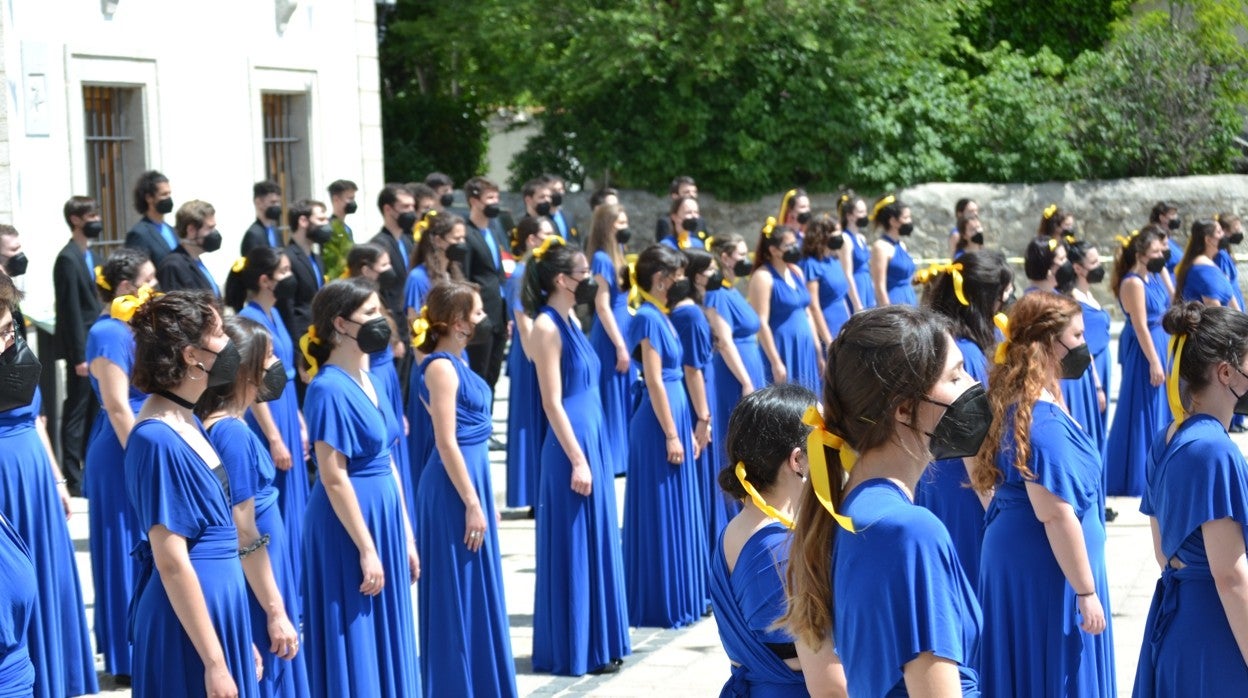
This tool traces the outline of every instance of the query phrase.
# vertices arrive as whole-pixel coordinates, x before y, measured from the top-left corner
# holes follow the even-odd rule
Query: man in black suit
[[[508,249],[507,237],[497,219],[500,213],[498,185],[482,177],[475,177],[465,182],[464,191],[469,205],[465,241],[468,251],[462,267],[465,279],[477,284],[487,318],[478,327],[467,348],[470,367],[485,380],[493,392],[505,355],[504,350],[508,334],[508,322],[502,295],[504,276],[501,253]]]
[[[253,248],[263,246],[282,247],[281,233],[278,229],[282,211],[280,187],[272,181],[266,180],[253,184],[253,203],[256,214],[256,219],[244,234],[240,247],[240,255],[245,256]]]
[[[325,205],[319,201],[306,199],[295,202],[288,208],[287,217],[290,240],[285,251],[290,260],[292,273],[297,285],[291,298],[277,301],[277,306],[291,337],[296,343],[312,323],[311,303],[316,293],[327,281],[325,264],[317,249],[330,241],[334,234]],[[299,371],[300,380],[296,382],[296,391],[301,405],[306,389],[306,373]]]
[[[396,361],[403,358],[410,331],[405,321],[404,290],[410,262],[415,246],[412,230],[417,220],[414,197],[404,185],[391,183],[386,185],[378,197],[378,206],[383,216],[383,228],[370,240],[386,251],[396,273],[381,284],[379,290],[380,299],[391,314],[397,329]]]
[[[553,174],[544,174],[542,179],[550,190],[550,211],[549,215],[554,225],[556,232],[568,242],[575,242],[578,246],[583,246],[581,232],[577,229],[575,221],[571,215],[564,212],[562,208],[563,198],[565,191],[565,182],[561,176]]]
[[[669,198],[673,202],[686,198],[698,199],[698,189],[696,183],[692,177],[683,174],[673,179],[669,187]],[[671,220],[669,216],[663,215],[656,220],[655,243],[673,235]],[[697,230],[706,231],[705,221],[699,216]]]
[[[56,319],[55,334],[58,358],[66,361],[65,387],[66,393],[62,403],[60,429],[61,442],[60,461],[69,492],[81,495],[87,439],[98,404],[91,389],[85,352],[87,333],[101,312],[101,302],[96,290],[95,265],[104,263],[104,259],[95,260],[89,241],[99,237],[103,229],[96,201],[87,197],[73,196],[63,206],[63,215],[71,231],[71,239],[59,253],[54,263],[53,274]]]
[[[201,259],[203,254],[213,252],[220,248],[222,240],[220,232],[216,230],[215,217],[215,208],[206,202],[193,200],[182,205],[177,212],[175,222],[180,244],[157,265],[157,278],[161,292],[189,289],[210,291],[220,298],[221,289]]]
[[[173,211],[173,203],[169,181],[160,171],[151,170],[141,174],[133,192],[133,206],[142,217],[127,233],[125,246],[146,251],[155,266],[178,245],[173,229],[164,220],[165,215]]]

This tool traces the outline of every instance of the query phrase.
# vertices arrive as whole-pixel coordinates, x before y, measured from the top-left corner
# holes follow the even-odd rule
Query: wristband
[[[1092,592],[1084,593],[1085,594],[1076,593],[1077,598],[1084,598],[1092,596],[1096,594],[1096,593],[1097,592],[1093,591]]]

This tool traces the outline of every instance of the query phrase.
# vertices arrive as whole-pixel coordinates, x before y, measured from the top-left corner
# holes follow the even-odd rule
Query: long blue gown
[[[1103,454],[1106,441],[1106,433],[1097,395],[1098,374],[1094,373],[1094,366],[1090,366],[1078,379],[1059,379],[1059,386],[1067,409],[1074,420],[1092,440],[1095,449],[1098,454]],[[1089,317],[1085,312],[1084,319],[1086,336]],[[1104,330],[1108,334],[1108,319],[1106,315]],[[1089,341],[1088,351],[1092,355],[1093,349]],[[1105,473],[1102,459],[1100,470]],[[1081,310],[1088,308],[1081,303]],[[1085,342],[1089,340],[1085,335]]]
[[[266,549],[274,579],[289,618],[301,618],[302,599],[296,582],[288,537],[278,504],[278,493],[273,484],[276,470],[266,444],[238,418],[226,417],[209,428],[209,440],[220,457],[229,477],[231,506],[236,506],[254,498],[254,514],[258,533],[271,537]],[[289,660],[279,658],[270,651],[267,615],[249,584],[247,593],[252,637],[263,661],[263,671],[259,687],[260,697],[300,698],[309,694],[307,671],[302,651]]]
[[[632,409],[632,384],[636,375],[632,365],[624,372],[616,371],[616,349],[595,312],[589,338],[599,360],[601,368],[600,386],[607,437],[612,446],[610,455],[611,471],[616,475],[625,474],[628,462],[628,432]],[[628,308],[628,294],[620,286],[617,270],[606,252],[600,250],[595,252],[591,263],[593,276],[603,276],[608,283],[611,311],[622,338],[626,338],[632,318]]]
[[[1237,264],[1230,251],[1224,249],[1219,251],[1214,260],[1215,264],[1221,269],[1228,279],[1230,283],[1235,297],[1239,305],[1239,309],[1248,313],[1248,308],[1245,307],[1243,294],[1239,281],[1239,272]]]
[[[22,698],[32,695],[36,676],[28,646],[29,627],[36,612],[38,578],[27,546],[5,518],[0,515],[0,609],[4,611],[0,615],[0,696]]]
[[[124,451],[105,409],[101,408],[94,421],[86,455],[84,493],[89,500],[89,542],[94,590],[94,627],[98,650],[103,654],[106,671],[113,675],[129,676],[131,672],[131,650],[128,638],[128,609],[139,574],[139,564],[130,553],[142,538],[137,518],[127,498],[124,473]],[[134,340],[129,326],[123,321],[102,314],[88,332],[85,357],[88,364],[103,357],[130,376],[134,360]],[[128,396],[130,408],[136,416],[147,396],[131,385]],[[102,406],[98,382],[92,373],[89,382]]]
[[[386,348],[370,355],[370,368],[374,381],[380,388],[379,399],[386,401],[395,419],[386,423],[388,431],[387,439],[391,449],[391,455],[402,483],[404,499],[409,516],[414,509],[407,498],[408,479],[404,475],[412,471],[410,460],[410,441],[405,430],[404,417],[406,409],[398,372],[398,361],[393,352],[391,344],[387,344]]]
[[[1173,279],[1177,266],[1182,259],[1184,252],[1184,246],[1177,242],[1173,236],[1168,231],[1167,236],[1167,249],[1169,253],[1165,267]]]
[[[984,614],[983,650],[980,671],[985,696],[1116,696],[1111,612],[1105,557],[1105,532],[1099,455],[1090,437],[1056,404],[1039,400],[1034,404],[1027,466],[1036,476],[1035,482],[1071,505],[1080,521],[1088,559],[1107,624],[1105,632],[1094,636],[1080,630],[1075,593],[1059,566],[1043,524],[1037,518],[1025,488],[1025,479],[1013,465],[1013,417],[1010,413],[997,463],[1005,477],[989,508],[981,559],[979,591]]]
[[[980,567],[980,552],[983,539],[985,510],[978,496],[971,487],[963,459],[935,460],[921,476],[916,486],[915,503],[932,511],[945,525],[952,539],[963,569],[968,579],[977,580]],[[988,360],[978,345],[968,338],[959,337],[954,340],[962,353],[966,373],[988,388]]]
[[[1144,489],[1144,468],[1148,449],[1155,434],[1169,423],[1171,417],[1165,394],[1165,385],[1153,387],[1149,379],[1149,365],[1129,318],[1120,335],[1118,357],[1122,372],[1115,414],[1108,433],[1105,450],[1106,495],[1141,497]],[[1167,352],[1168,336],[1160,324],[1169,303],[1169,295],[1160,276],[1151,273],[1145,281],[1147,323],[1155,351],[1161,362],[1163,372],[1168,371],[1169,359]],[[1140,278],[1132,273],[1126,277]]]
[[[853,244],[853,277],[863,309],[875,308],[876,302],[873,283],[871,278],[869,265],[870,259],[870,246],[864,239],[860,239],[858,235],[850,233],[847,236],[849,244]]]
[[[760,389],[766,385],[763,356],[757,340],[757,334],[761,324],[758,315],[742,295],[732,287],[708,290],[704,301],[707,308],[715,310],[728,326],[735,346],[754,389]],[[728,424],[732,413],[742,396],[743,387],[729,368],[723,357],[722,348],[717,348],[713,356],[714,401],[711,406],[713,420],[712,443],[722,457],[726,458],[726,440]]]
[[[513,321],[509,353],[507,359],[507,373],[510,380],[507,429],[507,470],[506,505],[512,508],[535,506],[538,498],[539,476],[542,463],[540,454],[548,425],[539,390],[535,364],[525,353],[519,336],[519,323]],[[514,320],[515,312],[524,313],[521,297],[521,288],[525,264],[520,262],[506,283],[505,296],[510,320]]]
[[[503,584],[494,493],[490,477],[487,441],[492,430],[489,386],[460,358],[442,351],[430,354],[420,366],[422,375],[433,360],[448,360],[455,369],[460,384],[456,398],[456,440],[482,509],[487,526],[481,547],[475,554],[464,545],[466,508],[445,467],[442,455],[435,447],[423,472],[417,492],[417,519],[415,525],[423,572],[418,583],[422,675],[426,694],[431,698],[443,696],[517,696],[517,692]],[[427,385],[421,381],[421,398],[430,401]]]
[[[756,531],[744,544],[730,573],[724,554],[721,531],[713,556],[709,586],[719,636],[731,663],[731,675],[720,694],[731,696],[765,696],[777,698],[800,698],[808,695],[803,673],[792,669],[767,645],[793,643],[794,639],[786,630],[773,627],[786,610],[785,577],[789,556],[790,533],[782,524],[772,523]]]
[[[673,308],[670,314],[671,321],[677,332],[682,348],[682,366],[703,372],[708,409],[716,403],[715,384],[711,333],[709,323],[702,308],[691,303]],[[707,550],[713,550],[723,528],[740,510],[740,504],[729,497],[718,485],[718,476],[726,458],[726,453],[716,448],[713,439],[695,461],[698,479],[698,491],[707,528]],[[717,430],[727,430],[727,422],[716,423],[713,412],[708,415],[712,422],[712,437]],[[696,422],[696,411],[690,398],[689,409]]]
[[[309,386],[304,405],[311,443],[323,442],[346,457],[346,469],[361,513],[384,571],[384,587],[378,596],[365,596],[358,591],[362,581],[358,548],[339,519],[319,478],[309,497],[303,540],[303,605],[305,618],[303,650],[313,696],[323,697],[349,696],[404,697],[420,695],[420,680],[411,596],[404,516],[398,485],[392,471],[392,443],[397,419],[376,375],[366,372],[379,402],[374,404],[358,383],[338,366],[323,366]]]
[[[846,498],[841,513],[852,518],[858,533],[837,530],[833,551],[834,638],[845,638],[836,647],[844,665],[850,696],[906,696],[902,668],[924,651],[957,663],[964,696],[980,696],[976,671],[980,649],[981,613],[972,584],[964,574],[948,532],[932,512],[913,504],[895,482],[874,478],[857,486]]]
[[[48,455],[36,429],[36,423],[42,404],[41,390],[36,389],[32,404],[0,413],[0,511],[26,543],[39,580],[36,612],[30,622],[29,651],[36,672],[35,697],[54,698],[98,692],[98,685],[73,547]]]
[[[838,258],[830,255],[822,258],[806,257],[800,262],[800,267],[808,282],[818,282],[818,296],[825,322],[832,337],[836,337],[842,325],[850,318],[850,304],[848,296],[848,280]]]
[[[806,312],[811,301],[804,276],[796,266],[787,267],[792,286],[786,281],[784,276],[769,263],[764,268],[773,278],[768,321],[777,352],[788,373],[787,381],[804,386],[817,394],[821,394],[821,382],[818,369],[818,358],[810,323]],[[770,362],[763,362],[767,382],[774,382]],[[754,273],[765,273],[762,268]]]
[[[1201,527],[1206,522],[1230,517],[1248,533],[1248,463],[1215,417],[1198,413],[1185,420],[1167,445],[1163,431],[1154,442],[1147,469],[1147,485],[1140,511],[1155,518],[1160,532],[1162,553],[1170,560],[1182,562],[1183,570],[1167,565],[1157,584],[1143,635],[1133,695],[1139,698],[1174,696],[1238,697],[1248,694],[1248,666],[1244,662],[1213,579]]]
[[[1108,399],[1112,376],[1112,363],[1110,359],[1109,345],[1111,338],[1110,331],[1111,319],[1109,314],[1104,308],[1081,302],[1085,327],[1085,339],[1093,359],[1093,365]],[[1103,453],[1106,445],[1108,433],[1108,403],[1106,410],[1097,410],[1097,418],[1099,433],[1097,444]],[[1093,434],[1098,433],[1094,430],[1089,430]]]
[[[207,464],[167,423],[150,418],[136,424],[127,443],[125,465],[127,491],[145,537],[157,524],[186,540],[189,556],[215,633],[225,654],[225,661],[241,697],[256,698],[259,694],[254,665],[246,585],[238,551],[238,540],[229,501],[229,479],[222,463]],[[204,665],[176,614],[146,539],[139,548],[144,568],[132,613],[134,697],[205,696]]]
[[[408,427],[406,446],[408,453],[408,471],[399,471],[404,483],[405,500],[411,519],[415,521],[415,506],[416,490],[424,467],[434,446],[431,418],[420,396],[419,386],[422,378],[422,371],[412,370],[409,375],[406,408]],[[425,265],[414,267],[409,274],[406,290],[408,307],[420,310],[431,287]]]
[[[1211,265],[1197,265],[1193,264],[1188,270],[1182,292],[1182,301],[1202,301],[1206,297],[1216,299],[1222,306],[1228,306],[1235,295],[1231,282],[1219,267]]]
[[[631,354],[647,339],[660,356],[663,386],[674,423],[684,451],[684,460],[675,466],[667,460],[666,441],[644,380],[639,383],[640,398],[630,424],[630,454],[624,507],[623,546],[630,625],[636,626],[679,627],[698,621],[706,608],[706,567],[708,555],[705,524],[698,487],[692,440],[693,421],[683,381],[682,352],[678,336],[668,317],[648,301],[639,308],[630,327],[627,339]]]
[[[912,279],[916,270],[916,266],[911,256],[900,240],[894,240],[886,236],[880,237],[894,246],[894,253],[888,263],[886,271],[886,286],[890,304],[902,304],[917,305],[917,297],[913,287]]]
[[[600,363],[584,333],[548,306],[543,312],[559,327],[562,344],[560,367],[562,404],[592,474],[591,495],[583,497],[571,490],[571,462],[553,430],[547,430],[540,453],[542,468],[536,508],[536,582],[532,661],[534,670],[578,676],[631,653],[621,548],[610,454],[614,445],[608,439],[599,391]]]
[[[303,573],[302,554],[302,539],[310,489],[307,467],[304,457],[302,431],[299,418],[299,405],[295,387],[295,355],[294,344],[279,312],[275,307],[267,315],[259,304],[251,301],[239,312],[240,316],[256,321],[267,329],[272,342],[274,355],[281,360],[287,374],[287,383],[279,398],[265,403],[291,456],[290,470],[278,470],[274,482],[278,492],[282,519],[285,524],[297,581]],[[266,445],[267,439],[250,410],[245,417],[247,423]],[[291,620],[298,626],[302,618],[292,615]]]

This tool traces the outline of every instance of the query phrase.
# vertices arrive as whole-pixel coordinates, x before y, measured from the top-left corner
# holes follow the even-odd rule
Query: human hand
[[[385,583],[385,576],[384,569],[375,550],[370,550],[360,554],[360,563],[363,583],[358,588],[363,595],[374,596],[380,593]]]
[[[678,436],[672,436],[667,438],[666,443],[667,459],[670,465],[681,465],[684,460],[684,451],[682,442]]]
[[[287,471],[292,467],[292,458],[290,453],[283,440],[280,437],[270,442],[270,453],[276,467],[280,470]]]
[[[1103,608],[1096,592],[1089,595],[1077,597],[1077,607],[1082,619],[1080,627],[1084,631],[1094,635],[1104,632],[1107,626]]]
[[[487,523],[481,506],[479,502],[467,507],[465,515],[465,530],[464,543],[471,552],[477,552],[482,546],[487,527]]]
[[[267,630],[271,642],[269,651],[282,659],[289,660],[295,657],[299,648],[298,634],[284,611],[277,614],[273,614],[268,617]]]

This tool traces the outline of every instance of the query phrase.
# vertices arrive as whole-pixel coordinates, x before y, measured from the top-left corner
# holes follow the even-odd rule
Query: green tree
[[[1084,51],[1098,51],[1110,40],[1113,24],[1130,14],[1131,0],[1047,0],[1041,3],[1030,0],[986,0],[981,4],[959,13],[962,23],[960,32],[975,46],[988,51],[1004,42],[1027,55],[1037,54],[1045,48],[1065,61],[1071,61]]]

